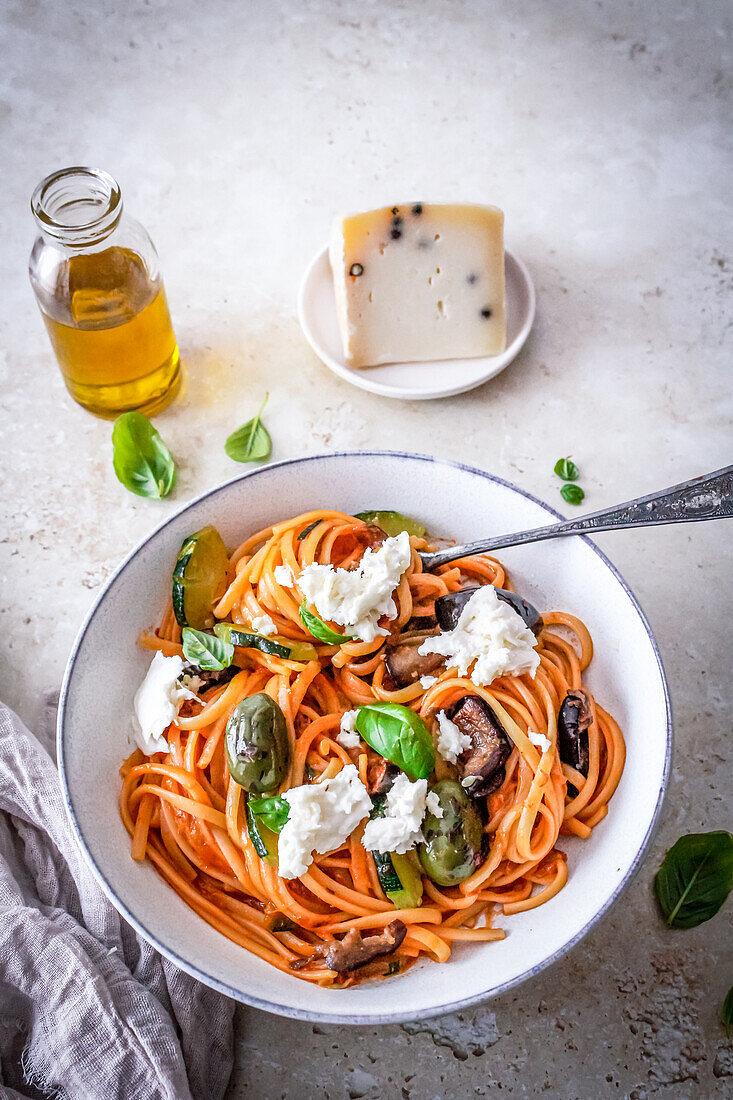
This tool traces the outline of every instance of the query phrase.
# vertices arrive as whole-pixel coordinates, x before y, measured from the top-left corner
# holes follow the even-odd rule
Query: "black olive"
[[[587,695],[582,690],[570,690],[562,703],[558,716],[558,747],[560,760],[587,777],[589,768],[589,745],[588,728],[591,722],[592,716]],[[567,791],[573,798],[577,793],[576,788],[570,783]]]
[[[443,630],[451,630],[455,628],[462,612],[470,599],[480,586],[470,586],[455,592],[450,593],[439,598],[435,604],[435,613],[439,624]],[[543,627],[543,620],[538,610],[530,603],[515,593],[496,587],[495,591],[498,598],[513,608],[520,616],[528,628],[538,636]]]
[[[395,216],[399,214],[399,207],[394,207],[391,209],[391,213]]]
[[[415,216],[419,216],[423,213],[423,208],[422,204],[415,204],[412,208],[412,212]]]
[[[481,316],[486,319],[490,318],[492,314],[492,310],[490,308],[486,307],[481,310]]]
[[[363,265],[359,263],[353,263],[350,268],[349,273],[352,276],[357,277],[362,275],[364,271]]]
[[[402,231],[399,229],[393,228],[390,235],[393,240],[400,239],[402,235]]]

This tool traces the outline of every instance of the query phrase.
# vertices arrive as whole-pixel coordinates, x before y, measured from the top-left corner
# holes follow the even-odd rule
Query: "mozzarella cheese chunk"
[[[251,621],[252,630],[256,633],[264,637],[268,637],[276,633],[277,629],[275,624],[271,617],[266,614],[254,616]]]
[[[275,567],[273,575],[276,582],[283,587],[292,588],[294,583],[292,571],[288,565],[280,565]]]
[[[378,624],[379,617],[385,616],[390,620],[398,614],[393,598],[394,591],[411,561],[411,549],[409,535],[403,531],[398,536],[387,538],[378,549],[367,548],[357,569],[348,570],[318,563],[307,566],[298,577],[299,588],[308,602],[313,605],[322,619],[344,626],[347,634],[367,643],[389,632]]]
[[[361,742],[360,736],[356,730],[355,726],[358,710],[354,710],[346,711],[342,716],[340,726],[340,730],[336,737],[336,741],[344,747],[349,748],[358,747]]]
[[[134,716],[135,742],[145,755],[170,751],[169,743],[163,735],[172,722],[177,719],[181,703],[186,699],[198,698],[193,692],[178,682],[187,664],[181,656],[166,657],[162,652],[157,652],[153,658],[145,678],[135,696],[134,703]]]
[[[455,667],[462,676],[470,673],[470,677],[477,685],[488,685],[499,676],[529,674],[534,678],[540,659],[536,651],[537,639],[514,609],[498,598],[493,586],[486,585],[479,588],[467,602],[454,629],[426,639],[419,648],[419,654],[439,653],[447,657],[450,666]]]
[[[438,795],[434,791],[430,791],[426,798],[426,810],[435,817],[439,819],[444,816],[444,811],[440,803]]]
[[[372,809],[371,799],[354,765],[347,765],[334,777],[319,783],[307,784],[287,790],[283,795],[289,806],[289,814],[278,840],[278,855],[279,875],[285,879],[295,878],[305,873],[312,860],[313,852],[326,853],[338,848]]]
[[[550,748],[551,742],[545,735],[528,729],[527,735],[530,742],[537,747],[538,747],[543,754]]]
[[[421,779],[411,782],[406,774],[400,773],[396,778],[386,797],[383,817],[375,817],[368,822],[364,831],[362,843],[367,851],[391,852],[402,854],[413,848],[422,840],[421,825],[425,814],[427,797],[427,780]]]
[[[471,735],[463,732],[459,728],[448,716],[445,711],[438,711],[437,716],[439,728],[439,736],[437,746],[438,751],[442,757],[450,762],[455,763],[458,757],[471,746]]]
[[[503,213],[498,207],[462,204],[406,204],[338,218],[332,232],[330,255],[339,324],[346,363],[357,368],[387,363],[460,358],[500,354],[506,347],[506,327]]]

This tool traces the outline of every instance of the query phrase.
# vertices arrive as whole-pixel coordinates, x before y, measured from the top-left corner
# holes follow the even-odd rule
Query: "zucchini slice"
[[[226,587],[229,558],[223,540],[215,527],[209,525],[188,537],[181,546],[172,576],[172,598],[174,613],[178,624],[200,630],[212,626],[214,621],[213,604]]]
[[[249,799],[247,799],[245,809],[248,832],[253,845],[259,857],[271,863],[276,862],[278,849],[278,838],[276,834],[259,821],[249,805]]]
[[[402,531],[406,531],[409,535],[424,536],[427,530],[420,522],[395,511],[385,510],[373,510],[356,513],[355,518],[360,519],[367,524],[377,525],[390,537],[399,535]]]
[[[380,884],[388,899],[398,908],[413,908],[420,905],[423,893],[422,870],[414,853],[403,854],[372,852]],[[372,807],[370,818],[383,817],[385,812],[386,795],[378,794],[372,796]]]
[[[374,859],[380,884],[389,900],[399,909],[417,907],[421,902],[423,891],[422,875],[408,854],[372,852]]]
[[[295,661],[308,661],[317,659],[317,652],[314,646],[309,643],[290,640],[277,635],[268,637],[249,632],[245,628],[230,622],[218,622],[214,627],[214,634],[222,640],[227,641],[236,646],[257,649],[263,653]]]

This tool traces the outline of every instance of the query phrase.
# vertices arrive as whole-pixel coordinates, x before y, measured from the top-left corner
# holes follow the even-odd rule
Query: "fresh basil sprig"
[[[226,454],[235,461],[243,463],[265,460],[270,456],[272,449],[272,441],[269,433],[261,421],[261,415],[267,402],[269,395],[267,392],[259,410],[254,417],[228,436],[225,445]]]
[[[249,809],[262,824],[273,832],[280,833],[289,818],[289,803],[282,795],[257,798],[249,798],[247,804]]]
[[[322,518],[318,518],[311,523],[302,530],[297,536],[297,541],[302,541],[322,522]]]
[[[583,500],[585,495],[583,489],[579,486],[575,484],[564,484],[560,491],[563,498],[568,504],[579,505]]]
[[[722,906],[733,888],[733,835],[725,830],[681,836],[667,853],[654,880],[654,890],[659,905],[668,925],[677,928],[692,928],[712,918]]]
[[[564,481],[569,482],[576,481],[580,475],[577,465],[568,457],[558,459],[554,467],[554,473]]]
[[[355,722],[356,729],[369,746],[384,758],[414,778],[427,778],[435,767],[435,750],[431,736],[422,718],[413,710],[400,704],[388,702],[377,702],[360,707]]]
[[[113,456],[113,465],[116,476],[125,488],[139,496],[154,499],[161,499],[169,493],[175,480],[175,464],[168,448],[159,433],[144,415],[135,410],[123,414],[115,420],[112,432]]]
[[[308,610],[306,599],[304,599],[299,609],[300,618],[312,637],[327,644],[338,645],[351,640],[352,636],[344,634],[340,634],[332,630],[316,615]]]
[[[733,1025],[733,987],[731,987],[724,1000],[721,1013],[721,1021],[727,1037],[730,1037],[731,1028]]]
[[[355,514],[355,518],[362,519],[365,523],[376,525],[390,537],[395,537],[404,531],[411,535],[422,537],[426,532],[426,528],[419,522],[396,511],[376,511],[365,511]]]
[[[182,633],[182,641],[183,653],[186,660],[203,670],[214,671],[220,671],[230,666],[234,655],[234,646],[229,642],[207,633],[188,627],[184,627]]]

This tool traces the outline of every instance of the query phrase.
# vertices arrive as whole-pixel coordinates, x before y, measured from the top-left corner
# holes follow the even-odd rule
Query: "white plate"
[[[298,302],[298,315],[303,332],[315,353],[329,369],[357,387],[388,397],[411,400],[424,400],[450,396],[475,388],[502,371],[516,357],[526,340],[534,320],[536,301],[533,283],[523,262],[509,250],[505,251],[507,330],[507,348],[501,355],[459,359],[389,364],[368,368],[352,368],[345,363],[338,323],[332,275],[327,248],[314,258],[301,283]]]
[[[208,927],[158,876],[151,865],[130,860],[130,841],[118,815],[119,764],[130,751],[133,696],[151,659],[138,645],[139,633],[160,615],[169,597],[171,571],[184,536],[209,523],[216,525],[229,545],[283,517],[324,506],[351,512],[389,507],[418,517],[437,535],[469,540],[493,533],[530,528],[556,519],[554,510],[512,486],[481,471],[420,456],[386,452],[319,455],[265,466],[206,493],[161,525],[127,557],[102,591],[82,628],[70,658],[61,695],[57,755],[70,819],[90,866],[115,906],[142,935],[183,969],[230,996],[268,1011],[303,1019],[359,1024],[413,1019],[456,1010],[496,994],[539,972],[584,936],[628,884],[649,842],[667,780],[671,735],[667,688],[655,640],[633,595],[611,564],[591,542],[579,537],[514,548],[502,554],[518,590],[540,608],[563,608],[584,618],[597,649],[588,680],[599,701],[619,720],[627,740],[629,759],[606,818],[586,841],[563,837],[559,845],[568,852],[569,882],[555,898],[536,910],[496,920],[508,933],[502,942],[457,946],[446,965],[426,962],[393,979],[344,990],[320,989],[274,969]]]

